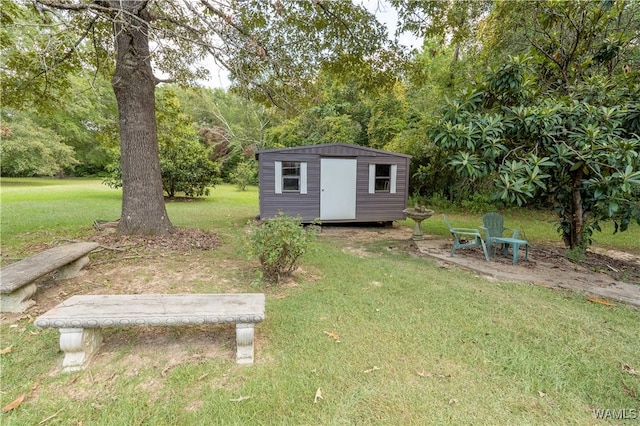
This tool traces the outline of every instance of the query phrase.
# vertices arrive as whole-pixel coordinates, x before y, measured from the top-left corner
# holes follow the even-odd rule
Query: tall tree
[[[640,2],[623,0],[514,2],[503,0],[493,2],[411,1],[391,0],[404,8],[405,27],[414,31],[439,34],[445,38],[464,40],[476,30],[480,30],[476,44],[481,48],[480,67],[473,70],[482,76],[471,88],[449,100],[437,118],[428,127],[430,137],[440,149],[449,153],[448,163],[461,179],[477,181],[488,176],[495,177],[496,197],[510,203],[523,204],[534,197],[542,197],[553,205],[558,215],[559,230],[567,247],[585,249],[601,220],[614,220],[617,230],[625,230],[632,220],[640,223],[640,165],[637,153],[640,146],[638,108],[639,72]]]
[[[565,94],[569,94],[595,76],[610,80],[623,73],[623,67],[627,73],[637,71],[635,64],[640,60],[638,45],[640,38],[640,3],[636,1],[613,0],[591,1],[538,1],[531,3],[498,0],[482,24],[482,39],[486,56],[497,58],[503,63],[508,55],[527,54],[533,57],[539,81],[543,90],[551,90]]]
[[[176,81],[190,82],[206,74],[198,62],[209,55],[230,72],[232,81],[244,92],[284,107],[296,105],[290,100],[305,97],[305,89],[323,62],[344,63],[354,57],[364,60],[379,57],[386,35],[384,29],[366,9],[347,0],[302,2],[294,0],[200,1],[164,0],[34,0],[35,10],[27,8],[22,1],[14,0],[5,19],[4,6],[2,19],[13,24],[14,31],[24,31],[9,43],[2,37],[3,56],[7,55],[2,68],[3,77],[9,77],[7,90],[3,87],[3,98],[19,105],[25,98],[44,103],[44,93],[63,88],[64,78],[74,68],[105,69],[112,74],[112,83],[119,111],[123,188],[122,212],[119,231],[126,234],[162,234],[171,232],[172,228],[163,202],[158,153],[154,91],[161,79],[154,75],[152,65]],[[107,60],[109,51],[115,51],[115,67]]]

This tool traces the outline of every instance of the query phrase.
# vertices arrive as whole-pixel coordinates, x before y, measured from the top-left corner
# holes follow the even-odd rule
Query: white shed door
[[[321,185],[320,204],[320,220],[347,220],[356,218],[356,193],[357,163],[357,159],[333,159],[323,158],[321,161],[320,181]]]

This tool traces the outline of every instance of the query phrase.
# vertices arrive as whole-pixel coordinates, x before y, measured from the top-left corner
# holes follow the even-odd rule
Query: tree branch
[[[324,12],[326,14],[331,18],[339,22],[346,29],[350,36],[351,37],[355,39],[355,37],[351,30],[351,28],[346,24],[342,18],[336,15],[328,9],[324,3],[320,0],[312,0],[312,3],[322,9]]]
[[[27,84],[36,80],[40,77],[44,75],[45,77],[45,86],[43,92],[44,94],[47,90],[48,86],[47,72],[48,74],[49,69],[58,65],[64,62],[70,58],[72,54],[76,51],[78,47],[84,40],[93,29],[96,21],[98,17],[94,17],[87,26],[84,31],[76,41],[72,47],[60,58],[53,63],[51,67],[49,67],[45,62],[43,70],[36,74],[29,80],[24,84]]]

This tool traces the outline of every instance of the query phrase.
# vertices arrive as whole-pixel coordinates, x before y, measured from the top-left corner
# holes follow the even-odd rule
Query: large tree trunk
[[[124,234],[163,235],[171,232],[173,228],[166,211],[163,194],[158,148],[155,109],[155,92],[156,80],[151,69],[147,21],[149,22],[148,13],[145,9],[147,1],[129,1],[111,0],[109,6],[125,11],[117,16],[114,26],[116,49],[116,66],[112,82],[118,106],[121,144],[121,163],[123,190],[122,211],[118,232]]]

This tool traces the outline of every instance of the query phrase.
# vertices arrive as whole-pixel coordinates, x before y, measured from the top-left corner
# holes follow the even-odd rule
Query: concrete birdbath
[[[415,227],[412,236],[412,240],[423,240],[423,235],[421,227],[421,222],[426,219],[430,218],[434,213],[434,211],[417,205],[412,208],[408,208],[403,210],[404,215],[411,219],[415,222]]]

